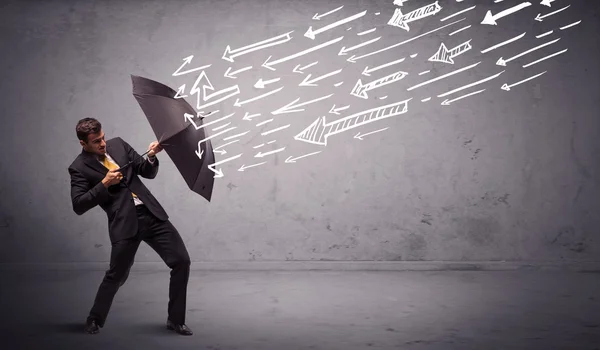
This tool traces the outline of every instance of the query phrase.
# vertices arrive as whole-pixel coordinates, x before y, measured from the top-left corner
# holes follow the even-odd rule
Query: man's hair
[[[102,127],[100,122],[94,118],[87,117],[82,119],[77,123],[76,130],[77,136],[79,140],[83,140],[86,144],[88,141],[88,134],[99,133]]]

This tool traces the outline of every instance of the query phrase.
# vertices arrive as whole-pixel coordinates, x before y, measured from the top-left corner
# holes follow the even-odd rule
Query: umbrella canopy
[[[210,139],[202,142],[199,150],[198,142],[206,138],[204,128],[198,129],[183,116],[187,113],[196,116],[196,112],[184,98],[174,98],[177,92],[164,84],[139,76],[131,75],[133,94],[146,116],[159,143],[170,157],[191,190],[199,194],[210,201],[214,183],[214,172],[207,167],[215,162],[213,149]],[[202,125],[200,119],[195,125]],[[196,153],[201,153],[201,159]]]

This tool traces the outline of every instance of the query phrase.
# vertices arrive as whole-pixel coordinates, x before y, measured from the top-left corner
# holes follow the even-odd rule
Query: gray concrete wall
[[[0,250],[2,262],[107,262],[110,250],[105,213],[98,207],[79,217],[72,211],[67,167],[81,150],[74,130],[78,119],[89,116],[101,120],[107,139],[120,136],[142,154],[155,137],[131,91],[130,73],[163,82],[175,89],[186,83],[186,99],[194,106],[197,96],[188,93],[198,74],[172,75],[186,56],[195,55],[190,67],[211,64],[205,71],[216,90],[239,84],[240,94],[213,106],[221,116],[235,112],[231,120],[236,132],[250,131],[216,158],[244,155],[221,166],[225,176],[216,179],[212,203],[189,190],[165,151],[158,155],[162,165],[155,180],[142,179],[162,204],[185,241],[193,261],[304,260],[512,260],[593,261],[600,252],[598,211],[600,130],[598,7],[587,1],[553,2],[550,8],[533,1],[531,6],[498,20],[498,26],[480,24],[489,9],[495,14],[522,3],[518,1],[439,1],[440,13],[409,23],[410,31],[386,24],[395,10],[392,1],[3,1],[0,10],[2,114],[0,172]],[[326,147],[298,141],[293,138],[321,115],[328,121],[412,97],[405,114],[377,121],[330,137]],[[290,42],[236,57],[234,64],[221,58],[227,45],[235,49],[292,31]],[[364,84],[400,70],[409,73],[403,80],[369,91],[367,100],[349,94],[359,78]],[[454,58],[455,64],[428,61],[443,43],[451,49],[471,39],[472,49]],[[343,41],[276,65],[275,71],[260,67],[266,59],[277,60],[341,36]],[[366,16],[319,34],[313,41],[303,35],[310,25],[315,30],[367,9]],[[298,98],[300,103],[330,94],[334,96],[306,105],[303,112],[274,115],[270,113]],[[399,43],[464,18],[464,20],[388,50],[349,63],[351,54],[359,56]],[[310,73],[314,78],[341,68],[343,72],[319,81],[316,87],[297,86]],[[161,261],[153,250],[142,244],[135,261],[152,262]],[[557,38],[561,40],[499,66],[495,63]],[[440,94],[504,71],[500,76],[442,98]],[[475,67],[408,91],[415,85],[479,62]],[[242,101],[280,87],[284,89],[265,98],[236,107],[236,97]],[[272,141],[262,151],[285,150],[262,158],[254,158],[257,144]],[[379,40],[340,57],[338,51],[380,36]],[[409,0],[401,7],[404,14],[433,1]],[[482,54],[485,49],[526,32],[522,39]],[[366,66],[372,68],[406,57],[404,61],[361,76]],[[258,79],[281,79],[261,90],[253,87]],[[500,88],[543,72],[547,73],[505,91]],[[249,67],[234,79],[224,77],[225,70]],[[566,52],[525,68],[526,64],[568,48]],[[444,100],[481,90],[486,90],[442,106]],[[538,13],[545,15],[570,4],[569,8],[538,21],[533,20]],[[317,21],[311,18],[344,5],[341,9]],[[241,120],[245,113],[262,113],[251,122]],[[291,126],[264,137],[261,133],[287,124]],[[292,69],[318,61],[301,75]],[[440,22],[442,18],[472,6],[476,8]],[[333,105],[350,107],[335,114],[329,112]],[[263,161],[267,163],[239,172],[238,168]],[[287,157],[298,157],[322,151],[286,164]],[[360,140],[353,136],[383,129]],[[258,127],[254,124],[271,118],[275,121]],[[225,143],[221,137],[213,139],[213,146]],[[578,25],[564,29],[559,28],[580,20]]]

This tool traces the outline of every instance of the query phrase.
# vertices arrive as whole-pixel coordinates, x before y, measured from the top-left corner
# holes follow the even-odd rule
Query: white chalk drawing
[[[406,58],[401,58],[401,59],[390,62],[370,69],[368,68],[370,67],[366,66],[361,75],[370,76],[370,73],[374,72],[383,68],[388,67],[395,64],[403,62],[405,59]]]
[[[539,3],[542,5],[546,6],[551,7],[551,3],[555,1],[556,0],[543,0]]]
[[[262,115],[260,113],[254,114],[249,114],[247,111],[242,119],[243,120],[252,121],[252,118],[255,117]]]
[[[178,76],[191,73],[197,71],[205,69],[210,67],[211,65],[210,64],[191,69],[185,71],[181,71],[181,69],[185,66],[190,64],[194,56],[195,55],[191,55],[183,59],[183,63],[173,74],[172,72],[172,76]]]
[[[355,63],[357,60],[389,50],[397,47],[427,35],[435,32],[462,21],[467,18],[463,18],[454,22],[452,22],[441,27],[431,30],[427,32],[406,40],[396,44],[391,45],[382,49],[372,52],[359,56],[352,55],[347,61]]]
[[[245,171],[245,169],[246,169],[257,166],[261,165],[266,163],[266,161],[264,162],[258,163],[247,166],[244,165],[244,164],[237,170],[240,171]]]
[[[299,63],[293,70],[293,72],[297,73],[304,74],[304,70],[318,63],[318,61],[316,61],[312,63],[300,68],[299,69],[300,65]]]
[[[407,89],[407,91],[410,91],[416,88],[429,84],[429,83],[437,81],[461,72],[472,68],[480,64],[481,62],[482,61],[479,62],[471,65],[451,72],[440,76],[421,83],[413,86]]]
[[[512,87],[516,86],[528,81],[536,78],[546,73],[548,71],[544,71],[544,72],[538,74],[520,81],[509,85],[510,84],[506,84],[506,83],[502,85],[501,89],[506,91],[510,91]]]
[[[381,38],[381,36],[370,40],[351,47],[350,48],[346,48],[345,46],[342,47],[339,52],[338,55],[347,55],[348,52],[370,44],[377,41]]]
[[[399,6],[403,6],[403,3],[409,1],[407,0],[394,0],[393,3],[395,5]]]
[[[370,33],[376,30],[376,28],[371,28],[373,29],[367,30],[356,34],[360,36],[363,35]]]
[[[304,35],[304,36],[309,38],[313,40],[315,39],[317,35],[339,26],[357,19],[363,16],[367,13],[366,9],[365,11],[358,13],[354,15],[335,22],[325,26],[316,30],[313,30],[311,25],[308,29]]]
[[[475,8],[477,6],[472,6],[472,7],[462,10],[448,16],[441,19],[439,20],[442,21],[442,22],[446,20],[456,16],[463,13],[467,12]]]
[[[285,163],[296,163],[296,160],[306,157],[310,156],[311,155],[317,154],[323,151],[317,151],[315,152],[310,153],[300,156],[296,157],[288,156],[290,157],[286,158]]]
[[[266,156],[269,155],[281,152],[281,151],[285,150],[286,147],[284,147],[274,150],[263,153],[259,151],[254,157],[261,158]]]
[[[485,89],[483,89],[478,91],[477,91],[461,96],[450,100],[446,99],[440,103],[442,104],[440,105],[449,105],[453,102],[459,100],[485,91]]]
[[[311,79],[312,74],[308,74],[305,78],[298,86],[318,86],[315,82],[319,81],[326,78],[337,74],[341,72],[343,70],[341,69],[334,71],[315,78],[311,80],[310,77]]]
[[[441,11],[442,7],[438,3],[436,0],[434,3],[427,5],[412,11],[406,14],[403,14],[401,8],[395,8],[393,16],[390,19],[387,24],[401,28],[407,31],[411,30],[407,24],[424,18],[430,16],[434,15]]]
[[[580,22],[581,24],[581,20],[578,21],[562,27],[560,27],[560,30],[563,30],[579,24]]]
[[[549,55],[537,60],[527,64],[526,64],[521,67],[525,68],[529,67],[545,60],[561,54],[567,51],[569,49],[564,49],[564,50],[557,52],[553,54]]]
[[[442,42],[440,47],[436,53],[428,61],[434,61],[452,64],[454,64],[453,58],[458,56],[467,51],[471,49],[472,47],[470,43],[471,39],[464,43],[457,46],[450,50]]]
[[[490,51],[495,49],[513,42],[518,40],[525,36],[526,32],[523,33],[515,37],[500,43],[490,47],[481,51],[481,53],[486,53]]]
[[[297,140],[318,145],[326,146],[328,137],[378,120],[391,117],[405,113],[408,109],[408,103],[412,98],[387,105],[374,108],[361,112],[327,123],[324,116],[319,118],[293,138]]]
[[[260,134],[263,136],[279,131],[287,128],[292,124],[288,124],[274,129],[269,130]]]
[[[233,105],[237,107],[240,107],[245,104],[261,99],[267,96],[269,96],[283,89],[283,85],[282,87],[273,90],[258,96],[241,101],[237,98],[235,103]]]
[[[258,78],[260,79],[255,83],[254,87],[257,88],[264,89],[266,85],[271,84],[280,80],[280,77],[272,79],[263,81],[262,78]]]
[[[224,174],[221,167],[217,170],[214,168],[218,165],[231,161],[231,160],[239,158],[242,154],[241,152],[240,154],[218,161],[209,165],[208,166],[209,169],[215,173],[214,178],[220,178],[224,176]]]
[[[360,79],[359,79],[350,93],[351,95],[365,99],[369,99],[368,98],[367,92],[371,90],[375,89],[379,87],[394,83],[404,78],[408,73],[403,71],[399,71],[383,77],[370,82],[364,85]]]
[[[224,143],[214,148],[214,153],[222,156],[228,153],[226,147],[238,142],[254,128],[272,126],[268,131],[260,132],[260,136],[275,135],[285,136],[292,124],[276,125],[276,120],[284,114],[306,112],[309,106],[313,109],[321,108],[321,116],[294,136],[294,140],[325,147],[330,136],[408,112],[408,102],[416,97],[423,103],[431,101],[433,96],[406,95],[401,101],[356,112],[350,111],[350,104],[317,104],[335,95],[331,92],[308,97],[301,95],[285,105],[272,111],[268,119],[258,119],[262,114],[245,111],[244,116],[233,119],[235,112],[219,118],[204,119],[220,110],[215,110],[205,113],[207,107],[222,102],[239,108],[262,99],[271,98],[289,83],[288,77],[299,77],[294,74],[283,74],[276,76],[263,75],[254,83],[253,88],[270,91],[241,100],[240,95],[233,101],[233,97],[241,93],[238,85],[226,86],[217,91],[208,78],[206,71],[210,64],[190,68],[194,55],[189,55],[172,75],[177,76],[193,73],[199,74],[186,96],[186,83],[178,88],[174,98],[181,98],[198,94],[196,107],[197,115],[185,113],[183,118],[197,129],[212,127],[203,140],[198,141],[194,151],[199,159],[203,159],[204,153],[200,146],[209,139],[220,137]],[[259,67],[274,71],[276,66],[326,48],[335,56],[349,56],[346,61],[353,63],[412,42],[431,34],[447,29],[450,37],[471,28],[471,24],[455,26],[467,18],[461,18],[371,52],[366,49],[370,46],[375,47],[384,37],[380,36],[355,44],[342,44],[343,36],[325,40],[305,49],[273,60],[270,54],[263,53],[267,48],[287,43],[292,40],[292,31],[232,50],[228,44],[222,58],[230,62],[246,60],[242,56],[254,52],[264,63]],[[431,78],[432,69],[410,72],[398,69],[382,74],[365,84],[359,77],[348,94],[367,100],[372,93],[372,99],[379,101],[396,97],[397,89],[388,89],[390,95],[378,96],[370,91],[398,82],[410,74],[421,76],[429,75],[430,79],[406,88],[407,92],[475,68],[483,62],[479,61]],[[303,36],[313,40],[322,33],[324,37],[335,31],[348,31],[366,24],[358,22],[367,14],[366,10],[353,14],[340,14],[343,9],[343,5],[321,14],[317,13],[311,19],[320,21],[336,12],[341,20],[333,20],[317,29],[310,25]],[[394,0],[393,14],[386,24],[409,31],[412,22],[434,17],[443,9],[437,1],[431,0],[404,15],[401,8],[408,0]],[[291,83],[300,87],[302,91],[312,91],[303,87],[319,87],[315,90],[331,88],[332,77],[341,75],[342,68],[327,69],[324,73],[309,73],[308,69],[318,64],[318,60],[295,64],[291,72],[304,75],[303,79],[293,79]],[[475,81],[454,87],[435,96],[442,106],[450,106],[488,90],[485,85],[507,71],[502,70]],[[542,22],[568,9],[570,5],[535,16],[523,15],[531,3],[519,0],[502,11],[488,10],[480,24],[497,26],[504,17],[521,15],[534,22]],[[446,44],[450,41],[442,39],[436,52],[427,51],[424,61],[454,64],[458,56],[468,57],[473,48],[472,39],[462,40],[449,49]],[[495,65],[506,67],[515,60],[558,42],[560,37],[515,54],[502,53]],[[238,173],[269,163],[266,157],[287,151],[284,145],[272,150],[255,151],[254,158],[266,158],[262,161],[238,164]],[[366,64],[360,75],[369,77],[379,71],[404,62],[407,58],[390,56],[387,63]],[[234,161],[243,155],[239,154],[222,159],[216,159],[209,167],[215,178],[223,177],[222,164]],[[244,72],[252,69],[254,65],[239,63],[240,67],[229,66],[222,77],[236,79]],[[365,142],[391,127],[387,126],[373,131],[358,130],[353,138]],[[524,32],[516,36],[482,50],[482,54],[515,43],[526,36]],[[547,70],[514,83],[501,85],[501,89],[507,91],[542,76]],[[565,48],[560,51],[538,58],[521,66],[527,68],[567,52]],[[475,9],[475,5],[453,12],[440,19],[440,23],[448,21]],[[251,128],[242,132],[232,133],[240,119],[244,122],[253,122]],[[284,163],[295,163],[299,160],[322,152],[318,151],[294,157],[289,155]],[[368,30],[356,30],[358,37],[377,31],[372,25]],[[537,40],[556,32],[556,28],[536,35]],[[251,147],[257,149],[276,142],[274,139]],[[554,0],[541,0],[540,5],[551,8]],[[558,28],[564,30],[580,24],[580,20]],[[326,122],[327,114],[337,115],[339,119]],[[407,56],[414,60],[420,54],[416,52]],[[345,82],[340,80],[333,87],[340,87]],[[283,86],[268,89],[277,83]],[[474,91],[467,91],[476,86],[481,87]],[[300,36],[293,39],[307,41]],[[503,0],[495,0],[494,3],[503,3]],[[405,51],[416,50],[416,46]],[[299,45],[285,45],[293,48]]]
[[[552,41],[542,44],[531,49],[527,50],[508,59],[502,59],[504,58],[500,57],[496,64],[502,66],[506,66],[506,63],[523,56],[527,54],[535,51],[541,48],[552,44],[560,40],[560,38],[559,38]]]
[[[384,128],[370,132],[362,134],[359,132],[353,137],[357,139],[359,140],[363,140],[365,136],[377,133],[378,132],[383,131],[389,128],[390,127],[385,127],[387,128]]]
[[[487,11],[487,12],[481,24],[493,25],[497,25],[497,20],[504,17],[519,11],[529,6],[531,6],[531,2],[524,2],[520,4],[507,9],[500,12],[495,15],[494,16],[490,10]]]
[[[284,106],[276,110],[271,112],[271,114],[275,115],[287,113],[300,112],[305,110],[303,109],[296,109],[296,108],[310,104],[330,97],[334,94],[328,94],[330,95],[323,96],[316,99],[311,100],[297,104],[294,104],[299,101],[300,98],[298,98]]]
[[[541,22],[542,22],[544,18],[551,16],[560,12],[571,6],[569,5],[560,9],[544,15],[542,16],[541,17],[541,13],[538,13],[534,20]]]
[[[221,58],[230,62],[234,62],[234,58],[243,55],[259,50],[269,47],[282,44],[287,42],[293,38],[289,35],[294,31],[291,31],[272,38],[268,39],[255,43],[236,49],[232,50],[228,44],[222,57]]]
[[[449,32],[449,36],[451,36],[462,31],[467,29],[471,27],[471,25],[468,25],[464,27],[450,33]]]
[[[335,108],[336,105],[334,104],[329,111],[329,113],[340,115],[339,111],[345,110],[346,109],[350,107],[350,105],[347,105],[343,107]]]
[[[332,10],[320,15],[317,13],[311,18],[314,20],[320,20],[321,18],[333,13],[343,8],[343,5],[339,7],[333,10]]]
[[[207,94],[207,90],[215,90],[213,86],[207,76],[203,70],[196,80],[194,84],[190,90],[190,95],[198,94],[196,110],[201,110],[206,107],[210,106],[223,101],[240,93],[238,85],[234,85],[224,89],[216,91],[211,94]],[[207,82],[202,85],[202,91],[200,91],[199,84],[204,80]],[[201,105],[201,100],[205,102],[209,100],[213,100],[205,104]],[[226,95],[220,98],[215,98],[220,95]]]
[[[225,77],[233,79],[237,79],[237,77],[235,75],[244,71],[248,70],[252,68],[252,66],[249,66],[242,68],[232,72],[230,72],[231,68],[230,66],[224,74],[224,78]]]
[[[272,56],[269,56],[266,61],[261,66],[274,71],[273,66],[287,61],[304,55],[306,54],[320,49],[336,43],[343,39],[343,36],[337,38],[323,43],[310,48],[288,56],[279,59],[274,61],[270,61]]]
[[[439,97],[444,97],[446,96],[465,89],[478,85],[488,81],[496,78],[506,71],[504,71],[504,70],[492,76],[491,76],[477,81],[460,87],[439,95],[436,96]]]

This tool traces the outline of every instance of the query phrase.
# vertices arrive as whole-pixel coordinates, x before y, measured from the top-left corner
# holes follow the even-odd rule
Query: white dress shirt
[[[118,167],[121,167],[120,166],[113,158],[109,156],[109,154],[105,152],[105,154],[108,159],[111,163],[117,164]],[[136,196],[137,197],[133,197],[134,201],[134,203],[136,206],[144,203]],[[155,157],[149,157],[147,158],[150,163],[153,164],[155,160]],[[98,158],[97,158],[100,163],[104,166],[104,165],[103,161]]]

